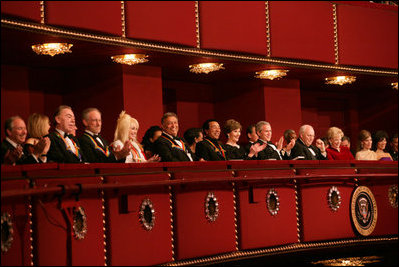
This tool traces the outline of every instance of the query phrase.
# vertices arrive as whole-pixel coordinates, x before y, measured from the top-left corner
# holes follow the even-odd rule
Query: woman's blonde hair
[[[125,143],[128,139],[129,141],[129,131],[131,127],[131,126],[135,126],[138,130],[139,126],[139,125],[138,121],[134,118],[133,118],[128,114],[124,111],[123,110],[120,114],[118,119],[114,136],[114,141],[119,140],[123,143]],[[133,140],[136,142],[137,144],[137,140]]]
[[[332,139],[336,136],[340,136],[340,138],[341,140],[344,135],[343,131],[339,128],[335,127],[330,127],[327,132],[327,138],[328,140]]]
[[[40,138],[48,134],[49,133],[47,129],[49,125],[49,117],[45,115],[37,113],[34,113],[29,116],[28,120],[27,129],[30,137],[35,138]]]

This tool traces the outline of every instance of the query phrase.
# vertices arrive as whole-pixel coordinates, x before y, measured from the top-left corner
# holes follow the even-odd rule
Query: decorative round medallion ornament
[[[73,227],[72,225],[73,230],[73,234],[75,238],[75,239],[80,240],[84,239],[87,233],[87,217],[83,207],[79,206],[79,207],[73,209]]]
[[[337,187],[336,186],[332,186],[329,190],[328,195],[328,203],[332,211],[336,211],[340,208],[341,202],[341,198],[340,193]]]
[[[208,221],[213,222],[218,218],[219,212],[219,204],[215,195],[213,192],[208,192],[205,202],[205,214]]]
[[[140,213],[140,220],[145,230],[150,231],[154,227],[155,221],[155,211],[153,207],[153,204],[151,200],[147,198],[143,200],[141,205],[139,215]]]
[[[14,232],[11,217],[9,213],[6,212],[1,215],[1,249],[2,253],[4,253],[8,251],[11,246],[13,242],[13,236]]]
[[[398,189],[397,185],[391,185],[388,190],[388,196],[390,203],[393,208],[398,208]]]
[[[276,216],[278,213],[280,204],[278,195],[275,189],[273,188],[269,190],[267,194],[266,201],[268,210],[272,216]]]
[[[351,201],[351,215],[352,221],[355,227],[359,234],[363,236],[367,236],[371,234],[376,226],[377,220],[377,204],[375,199],[371,191],[368,187],[364,186],[359,186],[353,193]]]

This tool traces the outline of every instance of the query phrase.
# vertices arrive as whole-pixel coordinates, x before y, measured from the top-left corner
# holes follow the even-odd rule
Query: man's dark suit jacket
[[[154,144],[154,152],[160,156],[162,162],[170,162],[175,161],[173,162],[184,161],[190,161],[190,159],[187,154],[187,153],[180,149],[177,143],[172,139],[168,136],[166,134],[162,133],[162,135],[158,138]],[[190,153],[193,158],[193,160],[195,160],[193,156],[194,156],[189,147],[182,139],[179,139],[180,142],[184,143],[186,150],[189,154]]]
[[[268,144],[265,149],[259,152],[258,151],[258,155],[256,158],[257,160],[276,159],[276,160],[287,159],[282,157],[284,156],[281,156],[281,159],[279,155],[281,155],[278,151],[274,150],[269,144],[269,143],[273,144],[271,142],[267,142]],[[260,145],[264,145],[262,144],[266,143],[259,139],[256,143],[259,143]]]
[[[81,136],[79,137],[79,141],[81,149],[84,155],[87,162],[94,163],[109,163],[124,162],[124,159],[117,161],[113,153],[111,148],[106,140],[99,135],[98,137],[103,142],[104,146],[93,136],[86,132]],[[96,148],[92,140],[93,139],[94,141],[100,149]],[[109,153],[108,156],[104,153],[108,148]]]
[[[290,156],[293,160],[294,159],[299,156],[305,157],[300,159],[304,160],[325,160],[326,158],[321,153],[320,149],[315,146],[312,145],[308,147],[303,143],[301,139],[298,138],[296,141],[295,146],[292,148]],[[316,156],[315,156],[310,152],[309,148],[310,148],[315,152]]]
[[[33,164],[38,163],[34,157],[28,153],[28,151],[24,149],[23,152],[24,153],[21,157],[21,158],[17,160],[16,164]],[[4,139],[1,145],[1,164],[4,164],[4,158],[7,151],[11,151],[15,150],[14,146],[6,140]],[[41,162],[40,159],[39,162]]]
[[[70,136],[70,140],[71,138],[75,143],[76,144],[81,156],[81,159],[72,152],[68,150],[67,151],[66,145],[61,137],[55,132],[53,132],[48,135],[49,139],[50,137],[51,143],[50,148],[47,154],[47,161],[49,162],[68,163],[78,163],[85,162],[86,160],[84,155],[81,150],[79,142],[75,136]]]
[[[219,144],[218,140],[207,137],[202,141],[196,144],[196,154],[197,158],[201,159],[201,158],[207,161],[218,161],[229,160],[226,157],[226,151],[225,147],[221,144]],[[225,156],[223,156],[223,154],[220,150],[220,148],[224,150],[224,154]],[[212,144],[208,143],[212,141]],[[216,151],[216,149],[218,150],[220,151]]]

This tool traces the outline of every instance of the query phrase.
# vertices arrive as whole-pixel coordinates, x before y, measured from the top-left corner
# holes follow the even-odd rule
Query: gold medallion
[[[336,212],[339,208],[341,203],[341,196],[339,191],[337,187],[335,186],[333,186],[329,189],[327,197],[329,206],[330,207],[332,211]]]
[[[367,236],[371,234],[375,228],[377,221],[378,214],[377,211],[377,204],[375,199],[371,191],[368,187],[364,186],[359,186],[353,193],[351,200],[351,215],[352,221],[358,233],[363,236]]]
[[[75,239],[80,240],[84,239],[87,233],[87,217],[83,207],[79,206],[80,207],[74,207],[73,210],[73,227],[72,225],[73,230],[73,234],[75,238]]]
[[[219,204],[215,195],[213,192],[208,192],[208,193],[205,200],[205,211],[206,219],[210,222],[214,222],[218,218],[219,212]]]
[[[390,203],[393,208],[398,208],[398,189],[397,185],[391,185],[388,190],[388,196]]]
[[[151,200],[147,198],[143,200],[141,205],[139,214],[140,220],[145,230],[149,231],[153,229],[155,222],[155,211]]]
[[[280,203],[279,201],[279,197],[276,190],[273,188],[269,190],[266,197],[266,202],[268,210],[272,216],[276,216],[278,214],[279,210]]]
[[[13,242],[13,236],[14,234],[13,225],[10,214],[6,212],[1,215],[1,249],[2,253],[6,253],[10,248]]]

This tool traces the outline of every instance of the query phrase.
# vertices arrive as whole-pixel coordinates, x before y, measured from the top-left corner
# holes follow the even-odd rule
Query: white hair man
[[[299,137],[296,142],[295,146],[291,149],[291,159],[316,160],[325,160],[327,155],[326,150],[324,143],[321,139],[316,139],[316,146],[312,145],[315,137],[315,133],[313,127],[309,125],[302,125],[299,130]]]

